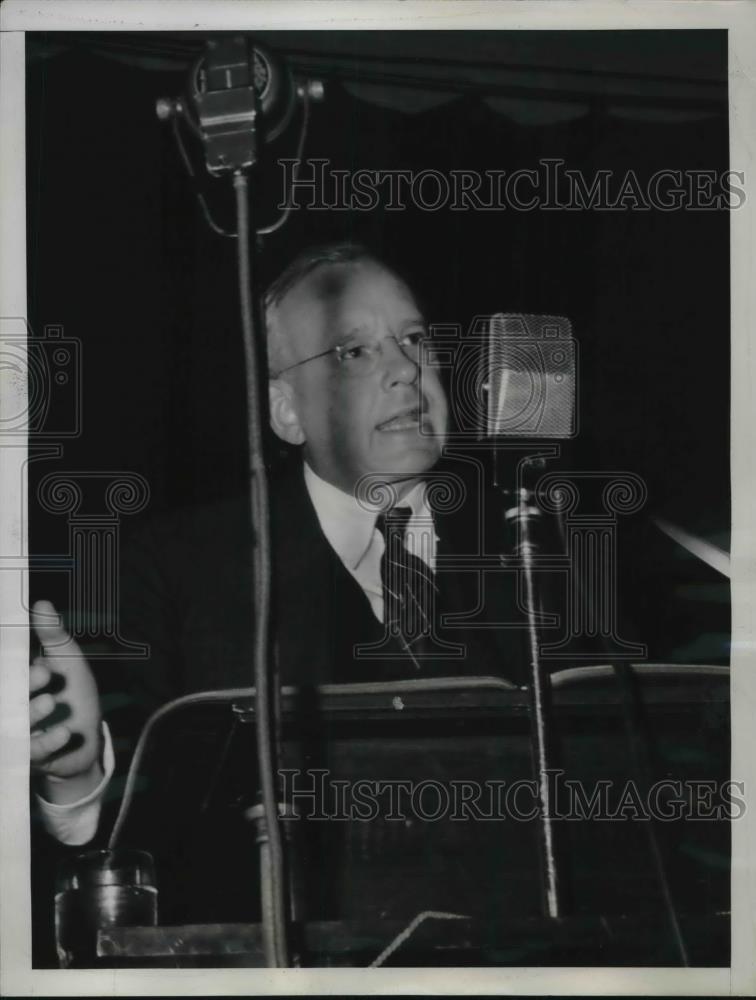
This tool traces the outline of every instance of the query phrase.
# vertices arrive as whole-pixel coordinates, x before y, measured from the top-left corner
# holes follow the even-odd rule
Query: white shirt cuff
[[[104,775],[97,787],[83,798],[74,803],[64,804],[50,803],[39,795],[35,796],[43,824],[48,833],[63,844],[73,846],[84,845],[93,838],[97,829],[102,803],[106,789],[115,769],[115,759],[112,742],[107,724],[103,721],[102,725],[103,745],[103,755],[102,764]]]

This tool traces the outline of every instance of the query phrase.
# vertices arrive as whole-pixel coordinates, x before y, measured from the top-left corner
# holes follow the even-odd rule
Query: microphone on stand
[[[188,80],[188,97],[159,98],[156,103],[157,117],[164,121],[180,116],[203,142],[208,172],[217,177],[228,171],[247,170],[257,162],[259,144],[271,142],[282,134],[291,121],[297,100],[322,100],[324,92],[323,83],[314,79],[295,83],[288,65],[275,53],[255,40],[240,36],[209,40],[202,55],[193,63]]]
[[[540,865],[542,874],[545,914],[552,919],[564,915],[564,883],[558,866],[554,820],[556,803],[548,774],[552,767],[550,693],[550,681],[541,661],[539,631],[542,618],[540,600],[535,582],[534,561],[538,548],[532,529],[541,512],[537,505],[535,477],[544,470],[544,456],[559,455],[559,445],[540,446],[541,442],[573,438],[577,432],[576,371],[577,347],[568,318],[548,315],[500,313],[487,317],[477,317],[471,331],[482,343],[478,376],[484,415],[480,435],[493,442],[494,482],[514,505],[505,512],[505,518],[516,528],[515,556],[523,579],[528,629],[528,687],[530,698],[531,750],[539,797],[540,829]],[[539,442],[533,453],[518,463],[517,484],[501,482],[506,477],[500,466],[502,452],[511,454],[511,439]]]
[[[503,486],[497,460],[511,438],[552,442],[574,437],[577,432],[577,345],[572,338],[569,320],[558,317],[499,313],[480,323],[488,338],[481,370],[481,381],[487,396],[482,432],[494,442],[496,485]],[[504,515],[518,527],[517,564],[524,577],[530,653],[529,679],[532,752],[539,794],[541,826],[541,860],[545,913],[553,919],[564,915],[564,882],[557,860],[554,823],[554,792],[549,780],[551,761],[550,679],[543,667],[539,638],[539,601],[532,576],[538,549],[531,528],[543,509],[555,511],[560,523],[565,510],[572,511],[582,499],[570,478],[594,487],[603,476],[591,471],[541,477],[533,484],[532,475],[544,467],[544,458],[559,455],[559,444],[541,447],[519,463],[515,505]],[[626,662],[644,648],[623,642],[616,633],[613,610],[617,601],[614,586],[613,520],[617,513],[632,513],[646,501],[645,484],[631,473],[618,473],[604,483],[601,497],[604,511],[598,518],[574,516],[566,556],[574,604],[569,606],[571,624],[602,640],[618,682],[630,752],[640,783],[647,777],[642,752],[644,736]],[[645,827],[666,915],[683,965],[688,965],[688,957],[659,839],[652,823]],[[729,576],[729,558],[715,547],[658,518],[654,520],[659,529],[724,574]],[[570,639],[547,646],[551,655],[565,655]],[[581,522],[586,521],[586,546],[580,547]]]
[[[237,224],[235,233],[226,233],[213,222],[204,199],[197,193],[206,218],[214,231],[236,238],[238,279],[245,361],[249,471],[249,502],[254,541],[250,555],[252,578],[255,582],[250,619],[254,623],[253,646],[258,773],[261,801],[256,819],[261,871],[262,930],[268,966],[288,966],[288,925],[285,860],[278,801],[280,689],[270,636],[271,570],[270,509],[263,435],[265,345],[261,324],[257,321],[255,240],[259,233],[254,224],[253,203],[249,193],[249,179],[263,146],[283,132],[291,118],[297,97],[303,100],[304,112],[300,140],[300,155],[306,129],[307,101],[322,97],[322,84],[311,81],[296,88],[286,63],[265,47],[243,35],[210,39],[189,73],[188,99],[159,99],[156,108],[159,119],[171,121],[186,170],[193,172],[179,135],[178,120],[182,119],[202,142],[208,172],[214,176],[231,175],[235,196]],[[279,228],[288,216],[288,209],[274,228]]]

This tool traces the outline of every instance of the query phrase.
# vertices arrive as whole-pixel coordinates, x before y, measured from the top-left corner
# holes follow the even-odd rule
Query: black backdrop
[[[156,120],[155,98],[183,91],[186,71],[152,70],[98,53],[98,35],[28,35],[27,121],[29,319],[37,336],[52,322],[82,341],[83,430],[79,437],[66,443],[62,459],[33,463],[32,482],[50,470],[132,470],[145,476],[152,492],[148,512],[223,494],[242,483],[244,471],[243,389],[234,242],[210,232],[200,215],[168,127]],[[581,350],[580,434],[575,457],[585,469],[631,469],[649,485],[648,510],[709,533],[726,533],[729,519],[729,232],[727,211],[423,211],[416,207],[393,213],[380,208],[367,212],[297,210],[283,229],[265,241],[260,274],[267,279],[303,244],[338,236],[368,241],[406,271],[428,303],[430,321],[467,325],[473,315],[490,311],[527,311],[569,316]],[[470,92],[424,113],[408,114],[358,100],[332,80],[324,102],[313,107],[305,158],[327,157],[333,169],[513,170],[552,156],[590,177],[602,169],[621,177],[632,168],[641,180],[661,169],[725,171],[728,164],[727,100],[707,104],[704,113],[652,121],[614,114],[598,92],[580,118],[549,124],[516,124]],[[665,68],[672,78],[694,34],[702,78],[726,80],[726,33],[665,32]],[[259,221],[272,222],[282,195],[282,173],[276,158],[294,155],[297,133],[293,126],[270,148],[258,189]],[[218,219],[233,225],[227,183],[201,178]],[[62,519],[37,520],[37,550],[57,546]],[[642,33],[627,32],[627,46],[642,50]],[[594,51],[599,62],[607,35],[596,32]]]
[[[35,460],[30,467],[32,551],[44,558],[70,549],[66,517],[42,513],[35,497],[40,478],[50,472],[135,471],[148,481],[152,497],[142,516],[228,493],[243,482],[245,463],[242,366],[233,242],[210,232],[201,217],[169,131],[154,115],[155,98],[182,92],[186,69],[149,69],[141,60],[107,58],[101,35],[27,35],[28,317],[37,337],[52,323],[82,342],[82,432],[65,444],[61,458]],[[729,232],[727,211],[376,211],[368,212],[295,212],[286,227],[265,242],[261,276],[268,278],[304,243],[347,236],[370,242],[404,270],[429,304],[430,321],[466,325],[474,314],[517,310],[567,315],[580,345],[580,433],[573,456],[582,469],[629,469],[645,478],[649,493],[647,508],[710,536],[726,536],[729,524]],[[590,177],[598,170],[635,171],[641,180],[658,170],[725,170],[728,164],[727,41],[725,32],[654,32],[653,56],[667,76],[722,83],[723,100],[653,121],[653,92],[643,117],[613,113],[601,90],[610,53],[624,49],[643,63],[644,33],[594,33],[582,50],[593,93],[584,114],[562,122],[521,124],[496,112],[471,90],[434,109],[412,115],[358,100],[342,85],[329,79],[325,103],[314,106],[305,157],[326,157],[335,169],[479,170],[535,168],[540,158],[555,157]],[[728,600],[720,578],[692,560],[661,580],[655,563],[631,591],[651,656],[710,661],[727,660]],[[295,155],[296,129],[290,129],[271,150],[258,204],[261,222],[271,222],[282,193],[277,157]],[[50,597],[64,610],[71,600],[66,573],[41,572],[32,580],[32,595]],[[562,43],[552,33],[528,32],[516,37],[544,67]],[[686,582],[714,585],[714,608],[701,604],[699,589],[682,612],[674,611],[669,595]],[[216,215],[230,224],[230,199],[221,184],[202,180]],[[44,937],[51,930],[47,909],[36,907]],[[464,58],[468,36],[458,32],[456,49]],[[659,77],[659,109],[670,109]],[[381,52],[391,54],[391,39],[381,36]],[[356,47],[365,47],[365,37],[350,33]],[[710,638],[695,647],[703,629]]]

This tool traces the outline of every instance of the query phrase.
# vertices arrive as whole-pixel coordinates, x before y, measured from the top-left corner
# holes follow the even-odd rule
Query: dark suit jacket
[[[442,619],[439,637],[463,648],[463,655],[423,662],[420,673],[392,639],[383,643],[385,630],[372,611],[367,598],[325,539],[305,487],[301,463],[291,463],[271,488],[274,616],[273,628],[282,683],[304,685],[446,675],[496,675],[519,681],[522,668],[522,615],[515,607],[515,578],[493,566],[501,536],[491,541],[490,521],[503,520],[475,478],[465,483],[466,498],[450,512],[436,512],[439,602]],[[150,645],[149,657],[115,665],[121,691],[138,700],[141,715],[172,698],[198,690],[252,685],[252,598],[249,567],[251,539],[247,499],[243,496],[158,519],[125,546],[120,602],[122,638]],[[385,651],[378,659],[355,656],[355,645],[380,644]],[[480,569],[481,557],[487,557],[487,571]],[[468,615],[473,624],[453,620]]]
[[[320,683],[386,680],[423,676],[496,675],[519,680],[523,630],[489,627],[497,622],[515,620],[513,576],[491,569],[484,581],[479,564],[482,555],[493,558],[494,548],[486,549],[487,521],[503,520],[496,508],[486,509],[476,464],[466,472],[443,470],[442,510],[434,517],[438,535],[437,578],[442,619],[438,637],[462,647],[462,656],[422,661],[420,671],[385,634],[364,593],[325,540],[305,486],[301,462],[293,462],[271,481],[274,628],[281,682],[307,690]],[[105,663],[99,679],[106,712],[124,771],[141,724],[155,708],[174,697],[202,690],[253,686],[253,604],[249,568],[251,536],[246,496],[156,519],[124,545],[121,598],[121,639],[149,644],[149,657]],[[250,918],[247,891],[236,910],[224,892],[213,900],[213,877],[225,868],[220,884],[241,884],[236,869],[240,857],[254,858],[255,849],[249,829],[240,819],[228,816],[221,836],[215,814],[182,821],[178,814],[197,786],[210,787],[206,762],[217,750],[217,741],[201,730],[189,738],[179,719],[145,763],[144,791],[124,841],[154,851],[161,869],[161,920]],[[254,752],[232,749],[252,793],[254,782]],[[382,656],[369,659],[354,655],[358,645],[379,644]],[[245,783],[223,773],[221,784],[228,778],[228,798],[235,799]],[[302,724],[310,740],[315,722],[301,709]],[[450,621],[451,614],[472,616],[475,627]],[[102,825],[108,829],[114,815],[106,809]],[[196,874],[191,887],[182,876],[187,870]],[[168,883],[179,887],[168,904]],[[118,780],[112,784],[115,806],[119,793]],[[449,503],[450,482],[458,502]],[[208,869],[196,858],[213,859]],[[185,842],[188,827],[195,845]],[[191,907],[201,898],[204,908]],[[207,876],[201,890],[197,880]]]

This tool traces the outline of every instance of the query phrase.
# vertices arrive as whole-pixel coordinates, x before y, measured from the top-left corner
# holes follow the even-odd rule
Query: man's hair
[[[348,264],[368,261],[386,266],[378,257],[362,244],[347,242],[336,242],[313,246],[298,254],[269,286],[264,297],[264,305],[266,310],[270,307],[278,305],[286,295],[316,269],[323,265],[333,265]]]
[[[391,271],[390,267],[364,245],[350,242],[334,242],[314,246],[297,255],[283,271],[268,287],[264,296],[263,305],[267,337],[270,372],[275,375],[288,365],[291,348],[274,317],[275,309],[289,293],[319,268],[370,262]]]

